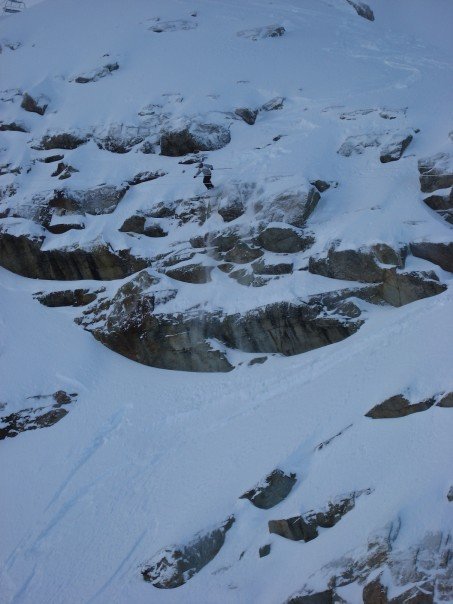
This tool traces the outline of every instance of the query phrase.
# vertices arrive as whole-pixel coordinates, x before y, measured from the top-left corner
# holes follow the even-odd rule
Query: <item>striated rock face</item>
[[[215,124],[194,123],[179,130],[168,131],[163,133],[160,138],[161,154],[167,156],[176,157],[199,151],[210,151],[222,148],[230,142],[231,138],[229,130],[223,126]]]
[[[232,515],[218,527],[206,532],[202,532],[196,535],[193,540],[184,545],[167,547],[159,553],[142,568],[142,577],[157,588],[166,589],[177,588],[184,584],[215,558],[225,542],[226,533],[230,530],[235,520]]]
[[[132,256],[125,250],[115,253],[105,243],[94,246],[90,249],[74,248],[55,249],[45,251],[41,249],[42,239],[31,239],[23,235],[17,236],[2,232],[0,236],[0,265],[5,268],[22,276],[36,279],[77,280],[85,279],[106,280],[123,278],[145,267],[147,263],[143,260]]]
[[[273,353],[293,355],[339,341],[355,333],[362,323],[356,316],[352,318],[343,313],[342,318],[326,316],[323,311],[325,302],[315,297],[299,304],[279,303],[271,304],[246,313],[233,315],[197,310],[168,314],[157,311],[155,298],[161,296],[160,290],[154,288],[155,284],[161,286],[158,279],[144,272],[120,288],[113,298],[88,310],[78,321],[99,340],[114,351],[139,362],[156,367],[194,371],[229,371],[232,366],[221,348],[228,347],[246,352]],[[212,340],[218,341],[221,349],[213,349]],[[332,300],[331,308],[337,304]]]
[[[60,390],[50,395],[41,395],[29,397],[27,400],[33,407],[28,407],[0,418],[0,440],[15,437],[21,433],[26,431],[49,427],[60,421],[68,412],[67,406],[72,404],[76,401],[77,393],[68,394],[64,391]]]
[[[269,509],[275,506],[286,498],[291,491],[296,481],[296,475],[292,473],[288,475],[279,469],[276,469],[264,479],[264,481],[242,495],[240,498],[247,499],[256,507],[262,509]]]

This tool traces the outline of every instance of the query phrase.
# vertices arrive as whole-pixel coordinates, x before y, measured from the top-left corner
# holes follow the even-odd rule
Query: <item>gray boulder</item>
[[[433,271],[405,272],[399,272],[395,269],[386,269],[383,274],[382,293],[382,299],[393,306],[399,307],[424,298],[440,294],[447,289],[446,285],[439,282],[437,275]]]
[[[438,242],[418,242],[410,244],[410,250],[414,256],[422,258],[440,266],[444,270],[451,272],[453,272],[453,242],[448,243]]]
[[[453,406],[453,392],[449,392],[449,393],[443,395],[441,399],[437,402],[437,406],[439,407],[448,408],[452,408]]]
[[[213,267],[200,264],[190,264],[176,267],[166,270],[166,275],[176,280],[188,283],[197,284],[203,284],[211,281],[211,274]]]
[[[296,253],[304,251],[313,245],[315,240],[311,234],[307,235],[297,229],[284,226],[269,226],[260,233],[256,240],[258,244],[265,250],[277,253]]]
[[[195,123],[178,130],[172,130],[164,132],[160,137],[161,154],[167,156],[176,157],[199,151],[208,151],[220,149],[225,146],[230,142],[231,138],[230,132],[226,127],[216,124]]]
[[[256,118],[258,114],[258,110],[254,110],[247,108],[243,107],[235,109],[235,114],[239,117],[245,122],[249,125],[254,125]]]
[[[233,515],[218,527],[210,531],[198,533],[188,544],[168,547],[156,554],[153,559],[144,566],[141,572],[145,581],[150,582],[155,588],[166,589],[177,588],[184,584],[215,558],[224,544],[226,535],[233,525],[235,519]]]
[[[346,0],[355,10],[359,16],[364,18],[370,21],[374,21],[375,18],[372,9],[365,3],[361,1],[357,0]]]
[[[380,155],[380,159],[381,163],[386,163],[395,161],[399,160],[413,139],[412,134],[400,135],[397,134],[393,139],[381,149]]]
[[[100,215],[112,213],[125,195],[129,187],[118,187],[111,185],[102,185],[92,189],[80,190],[74,190],[66,188],[55,190],[53,197],[48,202],[48,207],[57,210],[61,210],[66,213]]]
[[[409,415],[427,410],[435,404],[436,400],[435,398],[427,399],[415,404],[411,404],[402,394],[398,394],[387,399],[383,402],[377,405],[364,415],[373,419],[400,418]]]
[[[439,189],[444,189],[453,186],[453,156],[447,153],[439,153],[429,157],[418,160],[418,168],[420,175],[420,183],[421,191],[425,193],[430,193]]]
[[[261,202],[256,204],[257,215],[268,223],[273,222],[283,222],[299,228],[303,227],[306,221],[314,211],[320,199],[320,195],[314,187],[307,190],[297,190],[284,192],[271,199],[267,200],[265,203]]]
[[[296,474],[285,474],[281,469],[276,469],[267,476],[264,481],[242,495],[239,499],[247,499],[256,507],[262,509],[269,509],[277,505],[287,497],[296,482]]]

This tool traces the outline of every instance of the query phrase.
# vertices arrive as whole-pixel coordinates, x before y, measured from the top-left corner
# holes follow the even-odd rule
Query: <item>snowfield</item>
[[[346,0],[198,1],[43,0],[29,3],[24,13],[0,17],[0,416],[1,479],[0,600],[6,604],[95,603],[232,604],[453,602],[452,534],[453,454],[451,395],[453,388],[453,288],[451,191],[453,6],[449,0],[369,0],[375,21],[362,18]],[[297,479],[287,494],[267,510],[240,496],[254,488],[265,489],[267,477],[276,469]],[[270,533],[268,521],[300,518],[309,525],[311,512],[318,513],[315,539]],[[163,135],[186,130],[184,143],[211,148],[163,154]],[[40,297],[68,290],[83,290],[84,304],[40,304]],[[310,314],[307,341],[301,345],[287,308]],[[212,163],[214,190],[206,194],[201,178],[193,178],[200,159]],[[410,404],[390,411],[374,408],[398,394]],[[171,338],[194,330],[189,348],[171,348]],[[149,316],[159,322],[161,341],[146,340]],[[345,505],[335,520],[319,521],[331,502]],[[168,563],[175,550],[190,558],[189,571]],[[47,145],[45,138],[65,134],[75,138],[58,145]],[[275,336],[275,348],[264,346],[259,330]],[[24,108],[25,92],[37,102],[39,111]],[[236,110],[257,111],[249,125]],[[180,585],[157,585],[175,572]],[[426,182],[422,184],[424,164],[434,157]],[[158,580],[145,572],[162,564]],[[60,391],[74,395],[70,402],[57,397]],[[234,238],[226,248],[218,233]],[[159,347],[147,357],[142,346]]]

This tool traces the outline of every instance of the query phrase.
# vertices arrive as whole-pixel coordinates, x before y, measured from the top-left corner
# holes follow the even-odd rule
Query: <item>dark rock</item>
[[[158,238],[165,237],[168,235],[168,231],[167,233],[159,224],[151,224],[146,227],[145,228],[143,234],[148,237]]]
[[[363,491],[354,492],[330,502],[325,510],[318,512],[310,511],[301,516],[294,517],[284,520],[273,520],[269,521],[268,525],[270,533],[274,533],[291,540],[297,541],[302,540],[306,542],[313,540],[318,536],[318,528],[331,528],[341,520],[341,518],[354,508],[357,498],[364,494],[369,495],[372,491],[368,489]]]
[[[389,604],[434,604],[434,592],[432,584],[430,587],[430,591],[427,591],[428,586],[422,588],[417,586],[413,587],[396,597],[389,600]]]
[[[207,239],[208,238],[204,235],[198,235],[194,237],[191,237],[189,241],[192,248],[199,249],[206,247]]]
[[[435,155],[418,161],[418,168],[420,175],[420,182],[421,192],[428,193],[441,189],[448,188],[453,186],[453,178],[452,159],[450,155],[446,153],[439,153]]]
[[[64,159],[64,155],[51,155],[53,156],[49,156],[40,160],[41,161],[44,163],[52,163],[58,161],[62,161],[60,160]]]
[[[451,486],[448,492],[447,496],[447,500],[450,502],[452,502],[453,500],[453,486]]]
[[[78,223],[57,223],[55,224],[50,224],[46,225],[47,230],[53,234],[63,234],[71,230],[82,230],[86,227],[82,224]]]
[[[182,282],[197,284],[203,284],[211,281],[211,274],[213,267],[205,266],[201,264],[191,264],[170,269],[165,272],[167,276]]]
[[[378,265],[378,261],[374,254],[369,250],[336,250],[332,247],[328,253],[327,257],[318,259],[311,257],[309,261],[309,271],[314,274],[318,274],[330,278],[345,280],[351,280],[370,283],[382,282],[383,278],[383,269]]]
[[[281,110],[283,107],[284,101],[284,97],[275,97],[261,106],[260,110],[265,111]]]
[[[40,303],[48,307],[64,307],[69,306],[76,307],[88,305],[95,300],[97,296],[95,292],[91,292],[87,289],[83,289],[79,288],[74,290],[67,290],[50,292],[46,294],[37,295],[36,297]]]
[[[146,217],[144,216],[135,215],[130,217],[126,219],[118,231],[123,232],[130,232],[138,234],[144,234],[144,230],[146,221]]]
[[[225,222],[230,222],[238,218],[245,213],[245,209],[244,204],[241,199],[228,199],[221,202],[218,209],[218,212],[222,217]]]
[[[226,534],[232,526],[235,519],[231,516],[217,528],[204,533],[200,533],[188,544],[166,548],[157,554],[142,570],[142,575],[145,580],[152,583],[155,587],[163,589],[175,588],[184,584],[210,562],[214,559],[224,544]]]
[[[262,364],[266,361],[268,357],[267,356],[263,356],[261,357],[256,357],[252,359],[248,362],[248,365],[251,366],[258,364]]]
[[[230,142],[231,138],[229,130],[223,126],[214,124],[194,124],[179,130],[169,131],[163,133],[160,140],[161,152],[162,155],[174,157],[181,156],[199,151],[209,151],[222,148]]]
[[[271,551],[271,544],[267,544],[259,548],[259,557],[261,558],[265,557],[269,555]]]
[[[25,132],[23,133],[29,132],[23,124],[15,122],[6,123],[2,122],[1,124],[0,122],[0,131],[8,131]]]
[[[239,242],[227,252],[226,252],[224,257],[225,261],[230,262],[241,264],[245,264],[253,261],[262,256],[263,254],[262,250],[258,248],[253,248],[243,242]]]
[[[358,0],[346,0],[356,11],[359,16],[364,18],[370,21],[374,21],[375,18],[372,9],[365,3]]]
[[[387,592],[387,588],[381,583],[380,577],[378,577],[372,581],[364,586],[362,594],[363,604],[388,604]]]
[[[254,110],[247,108],[239,108],[235,110],[235,114],[240,117],[243,121],[252,126],[255,122],[258,114],[258,110]]]
[[[311,526],[307,525],[301,516],[297,516],[286,519],[278,520],[270,520],[268,523],[269,532],[273,533],[290,540],[297,541],[302,540],[306,542],[312,540],[318,536],[316,528]]]
[[[144,141],[145,135],[139,134],[139,128],[135,129],[135,132],[125,132],[121,129],[117,130],[112,128],[106,136],[97,136],[95,141],[99,149],[103,149],[112,153],[123,154],[130,152],[132,148]]]
[[[63,149],[68,150],[72,150],[88,142],[89,138],[88,136],[81,136],[70,133],[59,133],[61,134],[46,135],[42,138],[38,146],[32,148],[40,150]]]
[[[51,174],[52,177],[56,177],[58,176],[60,180],[66,179],[70,177],[72,173],[75,173],[79,171],[77,169],[70,165],[60,162],[57,166],[56,170]]]
[[[277,469],[267,476],[263,482],[241,496],[240,499],[247,499],[256,507],[262,509],[269,509],[275,506],[285,499],[292,489],[297,480],[295,474],[285,474],[282,470]]]
[[[453,187],[448,195],[432,195],[428,197],[423,200],[425,204],[433,210],[438,212],[452,210],[453,208]]]
[[[153,172],[146,171],[137,173],[132,179],[128,181],[128,184],[132,186],[140,184],[146,182],[151,181],[164,176],[166,173],[160,170]]]
[[[107,64],[102,67],[85,74],[82,74],[74,79],[75,83],[88,83],[97,81],[105,76],[110,75],[115,71],[119,69],[119,66],[117,62]]]
[[[263,248],[268,251],[279,253],[296,253],[304,251],[313,245],[315,239],[310,235],[305,235],[296,229],[289,227],[267,227],[261,232],[257,238],[257,243]]]
[[[265,277],[261,276],[257,276],[248,268],[243,268],[239,269],[233,270],[229,273],[229,277],[234,279],[240,284],[247,287],[260,287],[266,285],[267,281]]]
[[[5,425],[0,426],[0,440],[7,438],[12,438],[23,432],[40,428],[50,427],[62,419],[69,411],[61,406],[72,404],[76,399],[77,394],[74,393],[70,395],[63,391],[58,391],[52,395],[41,395],[34,397],[29,397],[30,400],[46,404],[42,406],[25,408],[20,411],[11,414],[0,418],[0,423]]]
[[[333,604],[337,601],[334,598],[335,594],[334,591],[329,589],[323,592],[314,593],[305,595],[297,595],[290,598],[287,602],[287,604]]]
[[[412,302],[439,294],[446,290],[447,286],[439,282],[437,275],[432,271],[409,272],[403,273],[399,272],[395,269],[386,269],[383,274],[382,295],[383,300],[392,306],[399,307]]]
[[[448,394],[443,395],[441,399],[437,404],[438,407],[448,408],[452,408],[453,406],[453,392],[446,393]]]
[[[435,402],[435,398],[427,399],[415,404],[411,404],[403,395],[398,394],[373,407],[365,416],[375,419],[394,418],[404,417],[411,414],[421,412],[426,410],[433,406]]]
[[[240,239],[238,235],[233,229],[229,229],[216,233],[209,233],[206,237],[206,245],[209,247],[213,247],[218,253],[227,252],[233,248],[240,243]]]
[[[54,249],[45,251],[41,251],[42,238],[37,240],[30,239],[24,235],[16,236],[2,232],[0,236],[0,265],[5,268],[17,274],[31,278],[54,280],[81,280],[85,279],[104,280],[121,279],[144,268],[148,263],[142,259],[133,257],[126,249],[115,253],[104,243],[87,250],[80,248],[72,248]]]
[[[309,183],[311,184],[317,189],[319,193],[322,193],[329,189],[331,185],[327,182],[322,180],[316,180]]]
[[[99,215],[112,213],[126,194],[128,187],[118,187],[111,185],[101,185],[92,189],[82,190],[72,190],[67,188],[55,190],[53,197],[49,200],[48,204],[49,208],[54,208],[59,210],[63,210],[68,213]]]
[[[45,95],[39,95],[38,97],[34,98],[30,95],[28,93],[24,93],[21,104],[21,106],[25,111],[36,113],[40,115],[44,115],[50,101]]]
[[[422,258],[440,266],[444,270],[451,272],[453,272],[453,242],[449,243],[435,242],[418,242],[410,244],[410,250],[414,256]]]
[[[293,270],[293,263],[274,263],[272,264],[262,260],[255,261],[252,265],[252,269],[255,274],[262,275],[278,275],[291,274]]]
[[[403,137],[399,137],[394,139],[393,141],[386,145],[381,149],[380,158],[381,163],[386,163],[399,160],[411,142],[413,138],[412,134],[408,134]]]

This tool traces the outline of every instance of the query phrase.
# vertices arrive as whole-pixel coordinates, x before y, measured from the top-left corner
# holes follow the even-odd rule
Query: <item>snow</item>
[[[295,357],[270,356],[264,365],[241,365],[228,374],[192,374],[144,367],[108,350],[72,321],[81,309],[43,307],[32,297],[34,292],[106,285],[109,296],[126,280],[109,283],[33,281],[0,269],[0,399],[11,413],[26,407],[26,397],[63,390],[80,395],[67,416],[54,426],[2,441],[1,495],[0,589],[4,603],[72,602],[269,603],[282,602],[315,575],[321,589],[320,568],[364,546],[368,536],[401,519],[397,543],[402,549],[416,546],[428,533],[453,529],[447,494],[453,480],[447,461],[453,454],[450,410],[437,407],[401,419],[375,420],[363,417],[373,406],[400,392],[414,402],[452,389],[452,275],[427,262],[410,257],[407,266],[412,270],[433,269],[449,287],[445,293],[398,308],[366,306],[366,322],[354,337]],[[449,0],[369,0],[377,19],[372,23],[360,18],[343,0],[209,1],[184,1],[29,0],[25,13],[0,18],[1,39],[22,42],[20,48],[2,52],[2,88],[47,95],[52,101],[44,117],[20,110],[20,97],[0,104],[2,122],[21,119],[31,133],[1,132],[2,162],[33,168],[13,178],[20,191],[7,203],[27,204],[36,192],[50,191],[62,183],[49,177],[56,165],[33,161],[59,152],[33,150],[28,143],[51,131],[100,132],[114,124],[147,125],[140,111],[149,104],[162,104],[168,125],[199,114],[231,127],[231,144],[207,154],[217,190],[231,192],[237,183],[260,183],[252,203],[304,186],[319,177],[340,184],[324,193],[306,228],[316,233],[316,242],[300,263],[340,241],[340,250],[383,242],[394,246],[416,240],[451,241],[451,227],[423,204],[418,182],[417,159],[450,150],[451,108],[446,101],[452,86],[451,58],[453,43],[447,27],[453,13]],[[111,215],[84,216],[85,230],[47,236],[44,249],[102,242],[151,257],[172,247],[186,250],[189,237],[225,227],[217,214],[201,227],[193,222],[171,230],[167,239],[134,238],[117,231],[126,218],[155,202],[184,199],[205,193],[200,179],[192,179],[196,168],[179,164],[179,159],[133,151],[122,155],[98,149],[93,140],[72,151],[64,151],[65,161],[80,170],[62,184],[80,191],[104,183],[119,186],[139,172],[163,170],[167,175],[132,188]],[[209,285],[178,284],[179,296],[165,305],[165,312],[177,312],[194,306],[240,313],[274,301],[292,300],[354,284],[297,271],[261,288],[247,288],[215,272]],[[159,590],[142,580],[140,566],[167,545],[189,542],[195,534],[218,524],[232,514],[237,518],[218,556],[186,584],[174,590]],[[267,521],[323,507],[334,496],[372,487],[340,522],[311,543],[296,543],[268,534]],[[362,154],[344,158],[336,152],[347,138],[371,134],[385,136],[420,128],[401,160],[381,165],[377,148],[366,148]],[[239,497],[276,467],[297,474],[298,481],[286,500],[271,510],[259,510]],[[279,96],[285,99],[282,110],[259,113],[254,127],[228,116],[237,107],[257,108]],[[90,84],[76,84],[71,78],[117,60],[120,69]],[[276,24],[286,28],[283,37],[250,40],[237,32]],[[28,219],[7,217],[8,232],[40,234],[43,230]],[[171,21],[176,31],[151,32],[153,24]],[[340,120],[341,115],[367,107],[373,112]],[[271,542],[271,554],[260,560],[257,549]],[[353,425],[320,451],[315,446]],[[380,111],[395,110],[395,119],[382,119]],[[163,290],[176,283],[160,274]],[[250,206],[241,226],[254,220]],[[195,26],[177,29],[179,20]],[[14,177],[2,176],[2,187]]]

